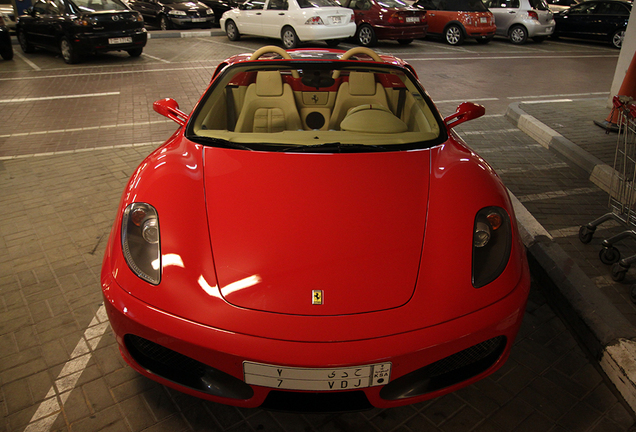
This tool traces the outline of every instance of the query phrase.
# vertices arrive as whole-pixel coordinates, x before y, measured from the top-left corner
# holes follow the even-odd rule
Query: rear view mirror
[[[483,116],[485,113],[485,107],[471,102],[465,102],[459,105],[455,113],[445,118],[444,121],[448,128],[452,128],[464,122]]]
[[[166,98],[154,102],[153,107],[154,111],[160,114],[169,118],[177,123],[182,126],[184,126],[188,120],[188,115],[181,111],[178,104],[174,99],[170,98]]]

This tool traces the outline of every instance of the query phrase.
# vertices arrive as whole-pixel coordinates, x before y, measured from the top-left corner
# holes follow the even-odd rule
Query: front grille
[[[442,389],[469,379],[487,370],[499,359],[505,348],[507,340],[505,336],[498,336],[473,346],[414,371],[391,382],[380,391],[380,396],[387,400],[394,400],[414,397]]]
[[[253,389],[241,380],[237,378],[182,354],[139,336],[129,334],[124,337],[125,345],[132,358],[141,366],[149,372],[173,382],[211,395],[235,399],[250,399],[253,395]]]
[[[268,395],[261,407],[269,410],[290,412],[319,413],[348,412],[366,410],[373,408],[363,391],[320,393],[289,392],[273,390]]]

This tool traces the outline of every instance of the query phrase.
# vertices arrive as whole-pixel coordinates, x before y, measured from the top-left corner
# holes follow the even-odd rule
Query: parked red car
[[[411,43],[415,39],[422,38],[426,35],[428,26],[426,18],[426,12],[418,8],[413,7],[401,0],[341,0],[342,5],[354,10],[357,29],[355,36],[356,41],[361,45],[369,47],[375,46],[378,40],[386,39],[395,40],[404,45]]]
[[[210,85],[190,115],[181,111],[173,98],[156,101],[153,109],[178,123],[177,131],[141,163],[125,188],[105,253],[100,281],[106,308],[122,356],[136,371],[163,384],[198,397],[235,406],[307,411],[332,411],[401,406],[437,397],[468,385],[498,370],[508,357],[521,324],[530,287],[529,271],[508,191],[491,167],[462,141],[452,128],[484,114],[484,106],[463,102],[455,113],[443,119],[410,66],[399,59],[358,46],[348,51],[265,47],[252,54],[234,56],[218,65]]]
[[[419,0],[413,5],[427,11],[427,17],[429,28],[427,32],[431,35],[441,36],[449,45],[461,45],[466,38],[473,38],[480,43],[487,43],[494,37],[496,29],[494,16],[488,9],[481,0]]]

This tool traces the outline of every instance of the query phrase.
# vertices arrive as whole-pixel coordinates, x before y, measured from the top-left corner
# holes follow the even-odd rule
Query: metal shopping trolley
[[[611,178],[609,196],[609,212],[589,223],[579,228],[579,240],[584,243],[590,242],[598,225],[610,220],[615,220],[624,226],[625,230],[613,236],[602,241],[602,248],[599,253],[600,260],[605,264],[612,265],[611,272],[613,280],[618,281],[623,280],[631,264],[636,262],[636,254],[622,259],[621,254],[614,244],[626,238],[632,238],[636,240],[636,171],[636,103],[631,97],[623,96],[614,96],[613,101],[614,109],[619,111],[618,122],[619,129],[614,161],[614,169]]]

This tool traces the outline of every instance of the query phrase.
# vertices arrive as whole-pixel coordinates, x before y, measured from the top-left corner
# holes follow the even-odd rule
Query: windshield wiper
[[[197,135],[193,137],[186,137],[191,140],[191,141],[206,145],[212,145],[216,147],[232,149],[239,149],[243,150],[254,151],[254,149],[244,145],[228,141],[223,139],[218,138],[206,137]]]
[[[286,147],[282,149],[278,150],[278,152],[321,152],[327,153],[331,152],[340,153],[353,153],[358,152],[381,151],[388,151],[388,148],[378,145],[350,144],[344,144],[338,142],[326,143],[311,145],[297,145],[290,147]]]

